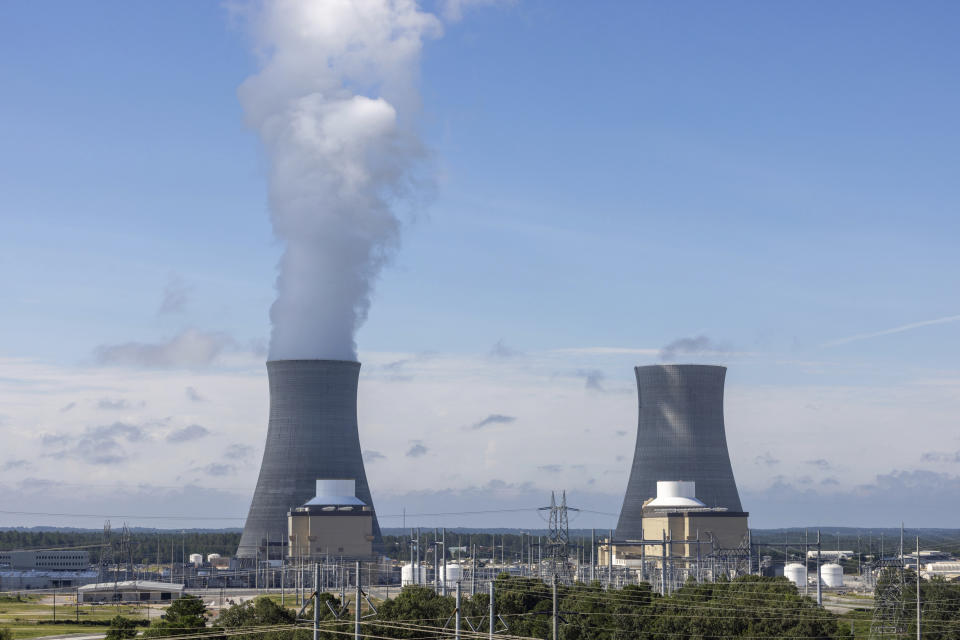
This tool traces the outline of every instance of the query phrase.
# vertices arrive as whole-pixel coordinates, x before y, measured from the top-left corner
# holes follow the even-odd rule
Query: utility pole
[[[476,574],[477,570],[476,555],[476,545],[473,543],[471,551],[471,563],[472,567],[471,574],[471,599],[476,593]]]
[[[595,542],[596,534],[596,529],[594,528],[591,532],[591,551],[590,578],[590,582],[595,581],[595,567],[596,565],[595,560],[596,540]]]
[[[440,567],[438,551],[438,531],[435,527],[433,544],[434,554],[434,587],[435,593],[439,594],[440,590],[439,585],[439,577]]]
[[[641,531],[641,558],[640,581],[642,582],[646,581],[646,544]],[[698,575],[699,573],[699,533],[698,535]],[[699,576],[698,581],[699,583]]]
[[[493,640],[495,632],[495,591],[494,582],[491,580],[489,584],[489,640]]]
[[[456,583],[455,598],[455,640],[461,640],[461,581],[458,579]]]
[[[358,560],[355,565],[356,575],[355,584],[356,582],[355,595],[355,615],[354,636],[354,640],[360,640],[360,622],[361,618],[360,611],[361,585],[360,587],[360,563]]]
[[[443,576],[442,589],[442,595],[445,597],[447,594],[447,558],[445,538],[445,527],[442,530],[442,552],[443,556],[442,563]]]
[[[557,575],[554,573],[552,583],[552,640],[559,640],[558,629],[558,619],[559,615],[558,608],[557,581]]]
[[[921,592],[920,569],[920,557],[919,536],[916,537],[916,556],[917,560],[916,567],[916,636],[917,640],[921,640]]]
[[[313,564],[315,568],[314,577],[314,587],[315,591],[314,596],[313,627],[313,640],[318,640],[319,610],[319,571],[317,571],[318,563]]]
[[[817,590],[817,603],[819,607],[822,607],[821,570],[821,538],[820,531],[818,528],[817,537],[817,555],[816,568]]]
[[[666,597],[666,566],[667,562],[666,549],[667,548],[666,541],[666,531],[662,529],[662,542],[661,585],[661,595]]]
[[[608,556],[607,579],[608,589],[612,588],[613,556],[613,529],[609,530],[608,543]]]

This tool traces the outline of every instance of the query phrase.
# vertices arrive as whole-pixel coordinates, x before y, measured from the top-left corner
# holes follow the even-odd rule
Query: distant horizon
[[[398,528],[386,527],[382,529],[384,535],[399,536],[408,535],[411,529],[420,529],[422,533],[435,529],[455,533],[534,533],[545,535],[550,531],[546,528],[540,529],[501,527],[482,528],[450,526],[442,527],[414,527]],[[820,525],[807,527],[768,527],[762,528],[750,527],[750,531],[763,533],[780,532],[814,532],[819,530],[823,533],[884,532],[900,532],[900,527],[860,527]],[[242,528],[209,529],[205,528],[178,528],[168,529],[144,527],[129,527],[130,533],[160,533],[174,535],[185,533],[242,533]],[[0,531],[74,532],[79,533],[102,533],[103,528],[94,528],[43,526],[0,526]],[[905,527],[903,529],[905,535],[909,532],[948,532],[960,534],[960,528],[944,527]],[[599,536],[610,530],[601,528],[569,529],[569,533],[581,537],[595,530]]]

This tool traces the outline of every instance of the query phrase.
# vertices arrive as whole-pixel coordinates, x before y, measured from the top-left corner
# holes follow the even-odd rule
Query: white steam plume
[[[257,130],[270,160],[270,206],[274,232],[286,247],[279,266],[277,298],[271,309],[272,331],[269,359],[322,358],[356,360],[355,330],[366,320],[373,283],[398,242],[400,225],[395,209],[400,200],[411,197],[423,152],[411,118],[418,105],[416,88],[422,40],[441,33],[441,23],[434,15],[421,11],[413,0],[267,0],[257,4],[251,20],[262,61],[261,70],[242,84],[239,93],[249,124]]]

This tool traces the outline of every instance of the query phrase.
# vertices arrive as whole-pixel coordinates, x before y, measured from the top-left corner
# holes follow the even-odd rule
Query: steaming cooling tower
[[[723,415],[723,399],[725,367],[702,365],[655,365],[635,368],[638,387],[639,415],[636,445],[630,477],[616,531],[616,538],[620,540],[642,540],[642,504],[657,495],[657,481],[673,480],[694,481],[696,497],[707,506],[724,508],[731,512],[742,512],[741,504],[734,478],[727,448]]]
[[[270,548],[269,556],[279,559],[287,537],[287,512],[313,498],[318,478],[355,479],[357,497],[372,508],[373,504],[361,455],[357,418],[357,392],[360,362],[333,360],[277,360],[267,362],[270,394],[270,412],[265,448],[258,481],[237,552],[238,558],[253,558]],[[376,540],[380,540],[380,529],[374,512],[373,533]]]

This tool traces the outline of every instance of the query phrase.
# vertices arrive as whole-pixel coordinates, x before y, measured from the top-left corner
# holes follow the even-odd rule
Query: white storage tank
[[[194,564],[194,566],[198,566],[202,565],[203,561],[203,554],[193,553],[195,554],[190,554],[189,559],[190,563]]]
[[[207,562],[211,564],[215,561],[221,558],[221,555],[217,553],[211,553],[207,555]]]
[[[805,585],[807,580],[807,570],[805,565],[798,563],[790,563],[784,566],[784,576],[796,585],[801,586]]]
[[[843,586],[843,568],[838,564],[830,563],[821,566],[821,577],[822,581],[825,586],[834,588]]]
[[[448,564],[446,567],[445,582],[448,587],[455,585],[461,578],[462,574],[462,567],[458,564]]]
[[[401,568],[401,586],[408,586],[418,584],[423,585],[427,585],[427,573],[425,565],[420,565],[417,567],[419,571],[415,571],[414,566],[408,563],[403,565]],[[419,574],[420,578],[418,582],[416,579],[417,572]]]

